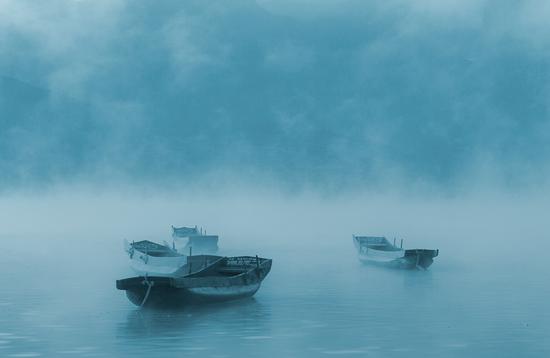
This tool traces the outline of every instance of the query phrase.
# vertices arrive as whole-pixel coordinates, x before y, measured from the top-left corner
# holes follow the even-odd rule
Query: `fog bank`
[[[451,191],[486,180],[490,186],[518,189],[548,184],[550,145],[548,36],[550,28],[545,20],[550,10],[544,1],[509,2],[495,1],[387,1],[381,4],[359,1],[328,2],[218,1],[164,1],[160,4],[117,1],[54,1],[46,3],[4,0],[0,16],[0,190],[86,182],[155,185],[189,185],[224,176],[244,181],[251,177],[287,188],[334,190],[344,187],[362,189],[415,184]]]

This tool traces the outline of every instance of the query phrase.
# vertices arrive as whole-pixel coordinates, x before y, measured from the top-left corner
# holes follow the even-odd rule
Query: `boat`
[[[272,263],[271,259],[247,256],[231,257],[225,257],[210,255],[197,255],[188,257],[187,263],[178,270],[175,274],[170,277],[163,276],[145,275],[118,280],[116,282],[117,289],[126,291],[127,298],[136,306],[177,306],[196,303],[203,303],[224,301],[253,296],[259,289],[262,282],[270,271]]]
[[[177,227],[171,226],[172,228],[172,236],[175,238],[186,238],[190,236],[197,235],[199,235],[199,231],[197,227],[198,226],[192,227]]]
[[[187,263],[187,256],[179,253],[175,249],[167,244],[162,245],[151,241],[146,240],[130,243],[124,239],[125,250],[130,258],[130,265],[137,275],[143,276],[147,275],[161,277],[172,277],[183,266]]]
[[[400,248],[395,245],[395,238],[393,244],[388,241],[385,237],[371,236],[359,236],[353,235],[354,245],[358,251],[360,262],[368,263],[391,267],[409,269],[418,269],[425,270],[433,263],[433,259],[438,256],[440,250],[424,249],[403,249],[403,240],[401,240]]]
[[[183,252],[188,252],[198,254],[212,254],[218,252],[218,243],[219,239],[218,235],[207,235],[202,229],[198,230],[197,226],[193,227],[176,227],[172,226],[172,236],[175,241],[179,239],[188,239],[181,250]]]

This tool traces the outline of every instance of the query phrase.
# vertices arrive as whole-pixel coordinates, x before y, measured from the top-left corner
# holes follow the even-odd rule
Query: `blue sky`
[[[426,185],[450,190],[480,181],[511,188],[540,185],[547,182],[550,150],[549,90],[550,58],[550,5],[544,1],[403,1],[213,1],[53,1],[47,2],[4,0],[0,2],[0,188],[5,189],[90,181],[95,183],[128,182],[139,184],[188,183],[215,177],[302,188],[345,188]]]

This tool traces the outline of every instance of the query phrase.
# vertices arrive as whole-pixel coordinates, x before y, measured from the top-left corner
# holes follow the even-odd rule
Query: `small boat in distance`
[[[131,243],[124,239],[124,247],[130,259],[130,266],[139,276],[151,275],[149,276],[169,277],[173,276],[179,269],[187,263],[187,256],[179,253],[172,247],[167,245],[162,245],[146,240]]]
[[[192,236],[198,235],[200,234],[198,229],[197,226],[193,227],[177,227],[171,226],[173,231],[172,234],[173,238],[186,238]]]
[[[137,306],[178,306],[190,303],[203,303],[230,300],[253,296],[260,287],[262,282],[270,271],[272,263],[271,259],[246,256],[234,257],[226,257],[206,255],[188,256],[188,261],[173,277],[150,276],[148,275],[117,280],[116,285],[117,289],[126,291],[127,298]]]
[[[358,252],[360,260],[365,263],[377,264],[390,267],[412,269],[427,269],[433,262],[433,258],[437,257],[440,250],[422,249],[402,249],[403,240],[401,240],[401,247],[397,247],[394,240],[393,244],[388,241],[385,237],[365,236],[359,236],[353,235],[354,244]]]
[[[200,230],[196,227],[176,227],[172,226],[172,236],[175,242],[178,239],[187,239],[185,246],[180,250],[186,253],[189,252],[193,252],[196,254],[211,254],[218,251],[218,242],[219,238],[218,235],[206,235],[206,232],[203,233],[202,227]]]

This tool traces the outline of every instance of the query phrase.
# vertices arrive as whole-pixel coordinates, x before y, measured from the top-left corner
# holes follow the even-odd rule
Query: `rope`
[[[143,254],[145,255],[140,255],[140,259],[142,259],[142,260],[146,265],[148,262],[148,256],[149,258],[148,254]]]
[[[420,270],[424,270],[424,268],[423,267],[419,265],[420,259],[420,255],[421,255],[417,250],[416,255],[417,253],[416,262],[416,268]]]
[[[151,289],[154,284],[154,281],[150,281],[146,278],[148,277],[146,276],[144,277],[144,281],[141,283],[148,286],[146,293],[142,302],[139,307],[143,307],[143,306],[146,302],[149,296]]]

